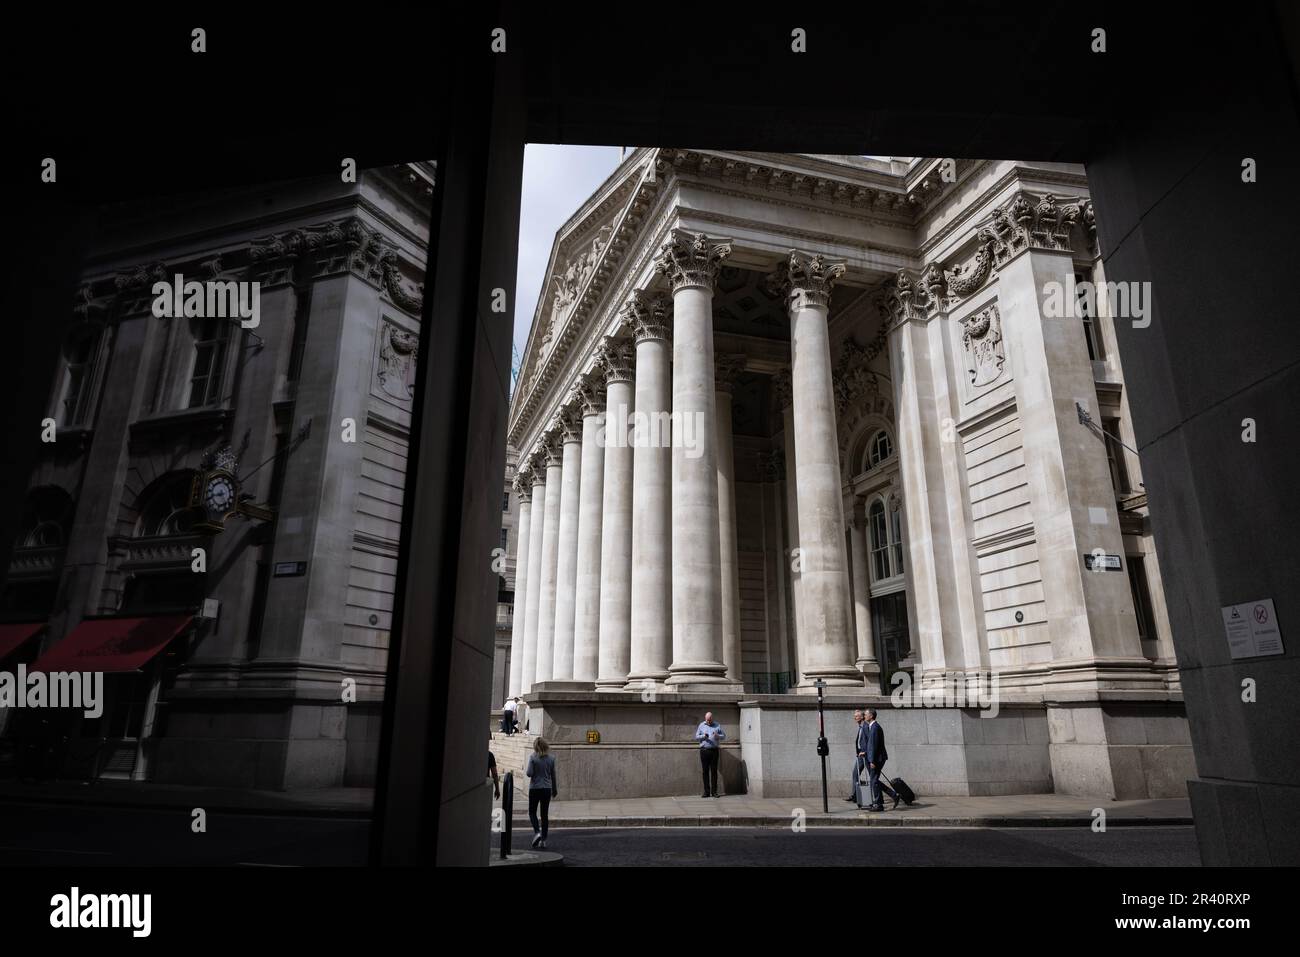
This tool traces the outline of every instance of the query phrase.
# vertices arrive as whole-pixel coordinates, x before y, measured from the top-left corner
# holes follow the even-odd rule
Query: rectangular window
[[[199,337],[195,343],[195,356],[188,407],[197,408],[218,403],[221,399],[222,377],[225,355],[227,328],[227,321],[219,318],[209,318],[203,322]]]
[[[1130,582],[1134,603],[1139,637],[1143,640],[1156,640],[1157,636],[1155,626],[1149,586],[1145,572],[1142,555],[1127,555]]]
[[[1089,358],[1093,361],[1099,361],[1105,358],[1100,333],[1097,326],[1096,305],[1096,291],[1091,299],[1083,294],[1081,286],[1086,281],[1090,282],[1088,276],[1083,273],[1075,273],[1077,309],[1082,322]]]
[[[502,509],[503,512],[509,512],[510,508],[510,494],[507,490],[504,494]]]
[[[85,364],[74,364],[70,363],[68,367],[67,389],[64,401],[63,425],[68,426],[80,424],[83,412],[83,397],[87,391],[85,387],[88,369]]]
[[[1124,457],[1124,449],[1117,438],[1120,434],[1120,423],[1118,418],[1107,418],[1102,420],[1102,427],[1107,434],[1104,438],[1114,491],[1117,496],[1126,495],[1132,491]]]
[[[500,538],[500,546],[503,550],[508,548],[508,528],[502,528]]]
[[[890,568],[889,545],[883,508],[876,507],[870,514],[870,538],[871,542],[873,579],[879,581],[892,577]]]

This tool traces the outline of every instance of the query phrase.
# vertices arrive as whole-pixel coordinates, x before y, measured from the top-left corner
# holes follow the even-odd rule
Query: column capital
[[[715,357],[715,387],[716,391],[732,394],[739,374],[744,371],[746,364],[746,356],[742,354],[720,354]]]
[[[520,504],[531,502],[533,482],[533,476],[529,468],[521,468],[516,474],[512,484],[513,490]]]
[[[667,341],[671,340],[672,310],[671,298],[662,294],[653,294],[643,290],[635,290],[623,308],[623,316],[632,325],[634,338],[636,344],[649,340],[660,340]]]
[[[767,481],[772,482],[783,481],[786,476],[785,458],[783,450],[774,449],[761,456],[760,463]]]
[[[563,457],[561,435],[561,427],[558,418],[543,437],[540,452],[547,468],[561,466]]]
[[[596,370],[583,376],[576,391],[578,396],[578,407],[582,417],[602,414],[605,410],[605,380],[599,365]]]
[[[633,382],[635,377],[635,346],[633,341],[629,339],[611,337],[604,339],[597,353],[598,371],[603,378],[605,385],[616,382]]]
[[[846,263],[839,260],[829,261],[820,253],[810,255],[796,250],[791,250],[789,258],[777,274],[783,280],[780,284],[784,287],[788,308],[792,311],[814,306],[829,307],[832,285],[846,270]]]
[[[712,290],[715,284],[722,260],[729,256],[732,250],[731,240],[712,239],[701,233],[694,233],[679,229],[673,229],[655,261],[656,271],[667,276],[674,292],[682,288],[703,287]]]
[[[582,401],[580,389],[575,388],[568,396],[557,418],[557,426],[559,445],[571,443],[580,443],[582,438]]]
[[[779,413],[793,406],[793,391],[792,376],[789,369],[781,369],[772,375],[772,389],[775,406]]]

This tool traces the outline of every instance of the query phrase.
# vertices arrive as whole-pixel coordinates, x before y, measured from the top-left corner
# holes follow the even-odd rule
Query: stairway
[[[532,747],[535,737],[521,732],[509,735],[494,730],[490,736],[489,748],[496,757],[498,772],[503,782],[506,772],[514,771],[514,784],[516,791],[527,792],[528,782],[523,773],[528,757],[532,752]]]

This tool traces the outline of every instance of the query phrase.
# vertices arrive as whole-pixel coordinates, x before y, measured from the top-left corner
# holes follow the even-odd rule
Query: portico
[[[1081,327],[1043,315],[1041,286],[1090,269],[1096,254],[1083,172],[964,161],[957,184],[942,186],[923,161],[886,163],[853,157],[777,156],[639,149],[559,233],[511,409],[510,443],[521,451],[519,488],[530,497],[519,648],[519,688],[530,707],[529,726],[591,771],[582,787],[651,795],[681,776],[692,751],[672,731],[706,709],[736,724],[729,748],[737,786],[768,794],[802,789],[813,681],[825,680],[834,714],[873,702],[896,728],[912,779],[933,793],[1110,792],[1129,797],[1179,792],[1193,771],[1167,625],[1141,636],[1131,576],[1087,571],[1084,554],[1143,554],[1158,583],[1140,516],[1111,483],[1113,451],[1077,425],[1076,401],[1093,410],[1123,382],[1117,355],[1108,363],[1090,358]],[[964,702],[909,713],[888,698],[895,688],[975,684],[996,673],[1003,691],[1003,715],[985,720]],[[670,421],[668,430],[632,428],[633,424]]]

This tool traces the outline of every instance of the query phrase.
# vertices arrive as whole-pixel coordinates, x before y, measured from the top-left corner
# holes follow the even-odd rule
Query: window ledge
[[[212,406],[167,413],[137,420],[130,425],[131,438],[150,438],[168,436],[178,433],[194,434],[213,433],[220,433],[225,425],[233,416],[233,410],[223,406]]]

